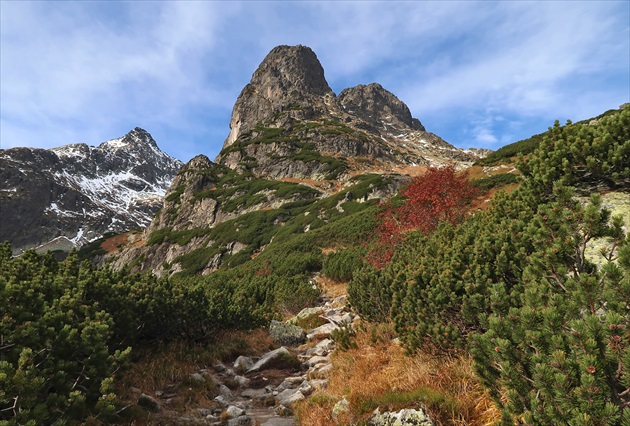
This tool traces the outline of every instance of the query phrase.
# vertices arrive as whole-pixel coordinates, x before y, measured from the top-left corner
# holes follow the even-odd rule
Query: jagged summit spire
[[[230,133],[224,144],[224,148],[234,143],[240,134],[252,130],[257,123],[270,117],[279,111],[298,105],[314,109],[324,105],[326,99],[335,97],[324,76],[324,70],[315,53],[308,47],[300,45],[294,46],[281,45],[274,48],[264,59],[254,73],[250,82],[245,87],[239,96],[234,106],[230,123]]]
[[[332,92],[324,76],[324,70],[315,53],[309,47],[301,45],[292,46],[283,45],[273,48],[259,66],[253,75],[251,84],[265,85],[267,89],[278,89],[283,95],[287,95],[296,90],[305,94],[310,94],[322,96]],[[275,95],[272,91],[269,95]]]

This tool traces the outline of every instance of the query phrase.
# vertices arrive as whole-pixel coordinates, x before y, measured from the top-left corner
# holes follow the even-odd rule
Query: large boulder
[[[274,341],[283,345],[293,346],[297,346],[305,342],[306,336],[304,331],[299,326],[283,322],[272,320],[270,325],[269,332],[270,335]]]

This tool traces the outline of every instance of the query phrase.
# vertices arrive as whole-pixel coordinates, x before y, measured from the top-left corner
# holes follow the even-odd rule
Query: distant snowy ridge
[[[161,151],[149,133],[142,129],[136,128],[124,136],[109,140],[96,147],[81,143],[66,145],[48,150],[25,148],[16,148],[0,151],[0,200],[2,204],[2,223],[0,227],[0,241],[8,240],[19,250],[40,246],[47,247],[48,242],[66,240],[78,246],[97,238],[108,232],[121,232],[146,226],[160,207],[165,194],[182,163]]]

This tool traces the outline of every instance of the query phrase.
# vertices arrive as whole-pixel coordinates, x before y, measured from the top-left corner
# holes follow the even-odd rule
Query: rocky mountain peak
[[[102,143],[99,147],[100,148],[113,151],[121,149],[132,150],[144,150],[148,148],[153,151],[159,151],[156,141],[153,138],[146,130],[136,127],[125,135],[123,137],[110,140]]]
[[[341,105],[347,113],[356,116],[377,127],[382,126],[384,122],[401,128],[404,127],[414,130],[425,131],[425,129],[418,119],[412,117],[411,113],[407,105],[393,94],[385,89],[379,83],[372,83],[368,85],[358,85],[351,88],[345,89],[339,94],[338,99]]]
[[[310,48],[301,45],[293,46],[286,46],[282,45],[275,48],[266,56],[252,76],[250,83],[245,86],[238,98],[233,109],[230,125],[230,133],[224,144],[224,148],[229,146],[235,142],[241,134],[252,130],[260,122],[274,116],[277,112],[289,109],[296,109],[296,118],[309,118],[317,115],[326,109],[326,103],[335,98],[335,95],[324,77],[324,70],[316,55]]]
[[[104,142],[96,147],[81,143],[67,145],[49,150],[33,148],[14,148],[0,152],[0,202],[2,206],[2,220],[0,224],[0,241],[10,240],[16,250],[30,248],[62,237],[71,245],[80,245],[109,232],[120,232],[148,225],[161,204],[165,194],[182,163],[160,150],[155,141],[148,132],[140,128],[135,128],[124,136]]]
[[[300,45],[294,46],[283,45],[272,49],[259,66],[253,75],[251,83],[265,89],[268,99],[278,94],[291,95],[309,94],[323,96],[332,92],[324,76],[324,70],[315,53],[308,47]],[[292,93],[296,91],[301,93]]]

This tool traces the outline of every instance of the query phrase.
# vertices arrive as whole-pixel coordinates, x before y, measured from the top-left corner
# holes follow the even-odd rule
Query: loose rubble
[[[259,357],[239,356],[232,365],[216,364],[209,370],[202,370],[189,376],[190,384],[202,384],[209,380],[216,382],[217,397],[206,407],[198,408],[195,413],[172,419],[174,425],[232,425],[295,426],[294,410],[299,402],[307,398],[315,391],[325,389],[334,367],[329,358],[336,346],[330,335],[335,331],[352,324],[359,318],[346,307],[346,295],[328,301],[321,307],[305,309],[285,323],[273,322],[270,328],[271,335],[279,343],[284,345]],[[422,411],[404,410],[398,413],[375,413],[368,424],[381,425],[432,425],[431,420]],[[168,405],[169,392],[155,391],[155,398],[138,391],[141,395],[137,403],[154,412],[160,411],[164,405]],[[335,406],[334,417],[349,410],[349,402],[344,398]],[[318,317],[321,325],[309,330],[303,330],[298,324],[310,323],[315,324]]]

